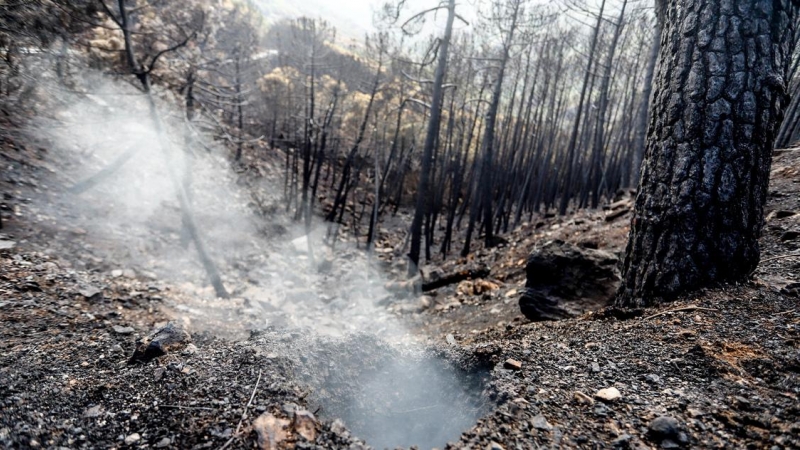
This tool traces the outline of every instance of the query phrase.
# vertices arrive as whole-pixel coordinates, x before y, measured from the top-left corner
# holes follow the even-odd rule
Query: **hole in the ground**
[[[328,379],[323,388],[318,390],[313,400],[322,407],[320,415],[329,420],[341,419],[352,433],[376,449],[417,446],[421,449],[443,448],[448,441],[455,441],[481,417],[489,411],[490,401],[483,390],[490,377],[488,368],[473,366],[465,369],[465,363],[452,361],[440,356],[410,356],[393,354],[372,362],[371,367],[337,366],[345,371]]]

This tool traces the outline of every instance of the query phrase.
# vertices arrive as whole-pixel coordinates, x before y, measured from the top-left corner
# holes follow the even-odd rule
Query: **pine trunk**
[[[623,272],[623,281],[617,301],[619,306],[634,307],[671,299],[682,293],[716,283],[743,279],[753,271],[759,262],[759,238],[763,222],[763,207],[766,199],[773,143],[788,99],[786,93],[786,82],[792,51],[792,33],[795,26],[796,10],[789,0],[681,0],[662,3],[663,29],[645,157]]]

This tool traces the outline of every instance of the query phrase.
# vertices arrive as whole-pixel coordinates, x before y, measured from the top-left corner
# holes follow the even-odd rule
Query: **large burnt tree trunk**
[[[759,261],[759,238],[763,222],[763,207],[766,199],[773,143],[788,99],[786,87],[797,11],[793,1],[786,0],[660,0],[659,6],[663,29],[645,157],[617,303],[621,306],[634,307],[671,299],[684,292],[715,283],[743,279],[754,270]]]

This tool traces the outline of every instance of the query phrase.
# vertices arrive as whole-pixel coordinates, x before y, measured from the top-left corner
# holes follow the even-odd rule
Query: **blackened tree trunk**
[[[759,262],[758,240],[763,224],[763,207],[766,199],[773,143],[788,100],[786,89],[797,10],[790,0],[680,0],[660,3],[663,32],[646,151],[617,304],[626,307],[649,305],[713,283],[743,279],[753,271]]]
[[[419,185],[417,189],[415,211],[410,230],[411,236],[411,246],[409,254],[409,273],[416,273],[420,258],[423,219],[428,212],[431,163],[440,128],[444,78],[446,73],[449,47],[456,13],[455,9],[456,5],[455,0],[449,0],[447,8],[448,16],[444,35],[440,43],[439,54],[433,87],[431,109],[423,151]]]

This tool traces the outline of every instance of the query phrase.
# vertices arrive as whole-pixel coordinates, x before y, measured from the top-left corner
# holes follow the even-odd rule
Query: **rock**
[[[496,442],[492,441],[486,446],[486,450],[505,450],[503,446],[500,444]]]
[[[258,445],[261,450],[274,450],[278,449],[279,445],[287,439],[288,435],[287,428],[290,423],[288,420],[278,418],[268,413],[264,413],[254,420],[252,426],[256,432],[258,437]]]
[[[669,416],[660,416],[650,422],[648,426],[648,432],[650,436],[659,441],[670,439],[673,440],[677,438],[680,432],[680,423],[676,418]]]
[[[141,440],[141,437],[139,433],[134,433],[124,438],[124,443],[127,445],[132,445]]]
[[[573,395],[573,398],[575,402],[579,404],[592,405],[594,404],[594,400],[589,396],[579,391],[575,391]]]
[[[85,288],[78,291],[79,294],[84,297],[88,300],[93,298],[97,296],[102,292],[100,289],[91,286],[86,288]]]
[[[295,411],[294,419],[292,424],[294,431],[308,441],[312,442],[316,439],[317,433],[317,422],[315,416],[310,412],[304,409]]]
[[[117,325],[116,325],[112,327],[114,328],[113,329],[116,334],[125,335],[131,334],[135,332],[134,328],[130,327],[125,327]]]
[[[155,381],[160,381],[166,373],[166,369],[163,367],[159,367],[155,369],[154,373],[154,377]]]
[[[528,258],[526,268],[526,285],[519,302],[521,311],[528,319],[536,321],[563,319],[572,315],[571,310],[579,312],[605,305],[614,297],[620,278],[618,266],[619,260],[615,255],[605,251],[583,248],[557,240],[546,243],[533,251]],[[569,310],[559,306],[560,302],[573,306]]]
[[[295,412],[299,409],[299,407],[296,403],[290,402],[283,404],[281,408],[282,411],[289,416],[293,416]]]
[[[450,345],[457,345],[457,342],[453,334],[447,334],[446,337],[446,342]]]
[[[613,448],[629,448],[632,440],[632,436],[628,434],[622,434],[611,442]]]
[[[652,374],[648,374],[644,376],[644,379],[648,382],[652,384],[659,384],[661,383],[661,379],[658,375]]]
[[[185,347],[181,353],[181,354],[186,355],[192,355],[197,353],[198,349],[194,344],[190,343]]]
[[[161,448],[168,447],[171,443],[171,442],[170,438],[165,437],[160,440],[154,445],[157,448]]]
[[[521,362],[514,359],[509,358],[504,362],[504,366],[507,370],[508,369],[517,371],[522,369],[522,364]]]
[[[531,421],[531,426],[535,429],[543,430],[545,431],[549,431],[554,427],[548,422],[544,416],[540,414],[534,417]]]
[[[111,271],[111,275],[113,278],[117,278],[122,276],[123,274],[123,270],[122,270],[116,269],[118,270],[113,270]]]
[[[84,416],[88,418],[93,418],[101,416],[103,412],[101,406],[99,405],[95,405],[90,407],[84,412]]]
[[[291,244],[297,253],[304,254],[308,252],[308,240],[307,236],[302,236],[291,241]]]
[[[591,365],[591,371],[594,373],[596,373],[600,372],[600,367],[598,363],[594,362]]]
[[[331,432],[335,434],[346,438],[346,437],[350,435],[344,423],[341,419],[335,419],[330,425]]]
[[[186,347],[191,341],[191,337],[189,333],[178,324],[174,322],[169,322],[168,324],[155,330],[147,336],[137,341],[135,350],[128,363],[147,362],[153,359],[164,355],[172,351],[178,351]]]
[[[16,242],[14,241],[4,240],[0,240],[0,250],[10,250],[16,247]]]
[[[595,398],[607,403],[611,403],[616,401],[621,398],[621,393],[617,388],[613,387],[602,389],[595,394]]]
[[[686,412],[690,417],[695,418],[705,415],[705,412],[697,408],[687,408]]]

